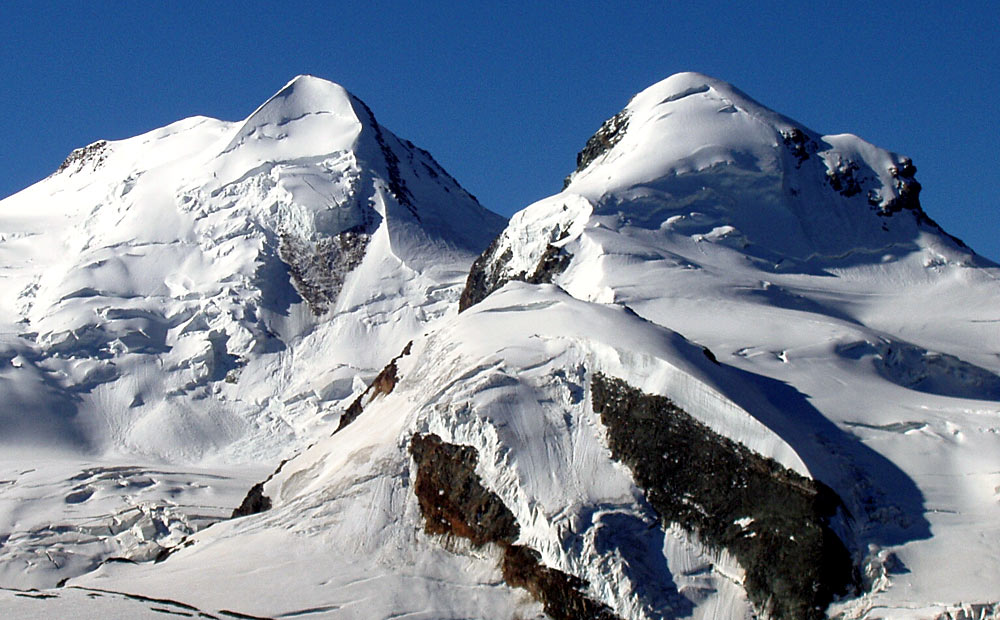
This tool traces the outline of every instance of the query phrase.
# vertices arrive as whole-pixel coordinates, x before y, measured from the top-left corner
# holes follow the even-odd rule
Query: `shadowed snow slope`
[[[63,429],[66,446],[88,445],[98,433],[85,420],[134,420],[109,426],[125,447],[149,436],[172,447],[184,443],[140,422],[172,398],[187,398],[184,411],[162,409],[162,418],[189,429],[217,425],[216,439],[261,455],[285,441],[289,457],[256,478],[238,517],[200,530],[167,511],[141,514],[169,525],[130,546],[147,555],[155,542],[164,549],[159,563],[104,563],[51,593],[65,607],[85,588],[162,599],[193,614],[351,618],[590,618],[996,618],[1000,612],[1000,331],[1000,269],[942,231],[922,210],[913,162],[848,135],[822,136],[763,107],[727,83],[685,72],[642,91],[587,142],[563,191],[521,210],[470,267],[457,315],[459,268],[488,243],[492,220],[428,156],[377,127],[364,105],[336,86],[306,77],[294,81],[240,125],[197,119],[161,131],[187,153],[206,153],[197,181],[183,180],[169,162],[121,186],[97,183],[132,147],[130,141],[93,146],[71,158],[64,171],[4,203],[9,261],[8,277],[22,293],[7,308],[9,373],[24,371],[19,395],[74,403],[39,420]],[[172,179],[173,209],[155,209],[163,239],[108,245],[116,226],[92,227],[68,261],[66,220],[26,207],[35,192],[114,195],[121,222],[160,195],[140,185],[149,173]],[[63,499],[76,507],[105,492],[105,478],[83,471]],[[182,349],[203,375],[188,392],[165,387]],[[127,385],[140,413],[95,416],[90,402],[114,403]],[[457,460],[416,461],[415,437]],[[36,617],[43,601],[3,600],[22,617]],[[274,143],[303,155],[278,165],[265,155]],[[157,253],[176,252],[188,271],[216,276],[184,277]],[[92,387],[66,392],[66,377],[88,377]],[[52,265],[35,282],[20,275],[36,264]],[[200,254],[207,225],[225,229]],[[502,534],[490,539],[490,515],[502,515]],[[126,485],[148,475],[138,468],[123,475]],[[225,477],[213,485],[220,498],[233,486]],[[150,309],[153,299],[169,299],[170,312]],[[148,358],[171,372],[141,370]],[[55,197],[38,202],[58,214]]]

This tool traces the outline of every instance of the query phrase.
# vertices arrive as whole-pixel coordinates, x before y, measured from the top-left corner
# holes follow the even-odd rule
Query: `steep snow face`
[[[321,156],[337,150],[351,150],[364,126],[355,109],[352,95],[341,86],[315,77],[302,75],[295,78],[249,116],[222,151],[227,154],[238,149],[242,158],[261,156],[279,159],[288,159]]]
[[[651,323],[672,329],[708,349],[721,365],[738,369],[776,405],[777,415],[760,420],[792,447],[812,476],[833,488],[848,507],[853,519],[842,534],[863,577],[861,595],[834,607],[848,617],[882,616],[932,618],[943,608],[956,611],[970,601],[989,609],[1000,598],[995,583],[997,548],[983,549],[982,531],[994,532],[1000,515],[997,404],[1000,341],[994,300],[1000,295],[1000,270],[939,229],[919,207],[913,163],[852,136],[821,136],[761,106],[731,86],[698,74],[679,74],[640,93],[589,140],[564,191],[523,209],[475,263],[462,299],[466,308],[517,281],[554,283],[579,300],[627,307]],[[949,559],[945,549],[979,549],[974,558]],[[722,426],[721,434],[745,443],[739,432]],[[646,385],[647,392],[671,394]]]

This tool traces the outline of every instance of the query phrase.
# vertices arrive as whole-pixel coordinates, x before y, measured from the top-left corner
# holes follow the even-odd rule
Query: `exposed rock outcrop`
[[[595,374],[592,383],[592,403],[605,425],[613,458],[627,465],[666,527],[673,523],[694,534],[710,548],[729,550],[745,571],[744,587],[754,606],[771,618],[786,620],[820,620],[833,597],[849,592],[858,581],[849,551],[830,527],[830,521],[843,502],[826,484],[802,476],[709,429],[665,397],[645,394],[621,380]]]
[[[231,518],[236,518],[264,512],[270,509],[272,505],[271,499],[263,494],[263,482],[254,485],[249,491],[242,502],[240,506],[233,510]]]
[[[587,141],[584,147],[578,154],[576,160],[577,166],[575,172],[564,179],[564,188],[569,185],[574,175],[585,169],[589,164],[612,148],[625,136],[629,122],[629,115],[627,110],[623,110],[605,121],[597,131]]]
[[[502,568],[504,579],[511,586],[523,588],[542,604],[546,614],[555,620],[614,620],[618,618],[609,607],[581,594],[581,590],[587,587],[586,581],[558,570],[546,567],[541,562],[541,555],[536,551],[523,545],[510,545],[505,548]]]
[[[495,238],[483,253],[476,259],[472,265],[459,301],[459,313],[484,299],[492,292],[502,286],[503,280],[503,269],[513,256],[509,247],[502,252],[498,252],[503,244],[503,234]]]
[[[848,161],[842,163],[835,168],[827,171],[827,182],[833,190],[848,198],[859,194],[862,190],[861,185],[855,175],[859,170],[858,164],[852,161]]]
[[[417,466],[415,485],[414,489],[425,520],[425,529],[429,534],[457,536],[468,539],[476,547],[491,543],[510,545],[518,538],[519,528],[513,514],[496,494],[483,487],[475,470],[479,455],[473,447],[445,443],[435,434],[418,434],[410,442],[410,452]]]
[[[106,140],[99,140],[87,146],[73,150],[61,164],[57,170],[57,173],[69,170],[72,172],[82,169],[85,165],[89,165],[93,169],[98,168],[106,159],[108,143]]]
[[[314,316],[322,316],[334,305],[348,274],[362,262],[370,239],[370,227],[361,226],[330,236],[324,236],[313,242],[285,234],[281,234],[278,254],[282,261],[288,265],[294,288],[307,303]]]
[[[356,419],[362,412],[365,405],[369,403],[378,395],[386,395],[392,392],[398,381],[397,368],[396,364],[399,359],[410,354],[413,342],[411,340],[404,348],[400,354],[391,360],[375,378],[365,391],[354,400],[341,417],[337,428],[334,433],[338,432]]]
[[[549,243],[531,272],[523,271],[511,274],[508,266],[513,257],[512,249],[505,247],[501,253],[502,234],[484,252],[473,264],[460,298],[459,313],[481,301],[510,281],[521,281],[533,284],[552,283],[555,277],[568,267],[573,256],[564,249]]]
[[[493,542],[504,550],[501,564],[502,574],[509,585],[525,589],[542,604],[547,615],[556,620],[614,620],[618,618],[609,607],[588,597],[583,591],[589,584],[577,577],[543,565],[539,554],[528,547],[514,544],[519,534],[519,527],[513,514],[495,493],[485,488],[475,471],[479,453],[472,447],[446,443],[435,434],[417,434],[411,439],[410,452],[417,467],[415,491],[425,522],[425,530],[430,534],[467,538],[476,548]]]
[[[818,144],[813,140],[804,132],[797,127],[781,132],[783,137],[783,143],[791,152],[798,162],[796,167],[799,167],[814,154],[818,151]]]
[[[533,272],[525,278],[526,282],[534,284],[552,283],[555,276],[563,272],[569,265],[572,256],[562,248],[549,244],[546,247]]]

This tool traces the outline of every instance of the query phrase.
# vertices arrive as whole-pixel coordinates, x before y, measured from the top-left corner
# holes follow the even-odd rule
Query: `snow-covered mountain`
[[[140,463],[171,462],[272,463],[337,419],[352,399],[405,344],[442,317],[452,314],[472,260],[502,228],[504,219],[486,210],[424,151],[379,126],[368,106],[336,84],[300,75],[240,123],[193,117],[128,140],[96,143],[73,152],[52,176],[0,203],[0,282],[6,293],[0,302],[0,445],[3,451],[54,451],[71,460],[61,484],[70,486],[55,502],[83,513],[105,492],[114,496],[117,477],[106,490],[100,476],[78,478],[81,457]],[[24,572],[14,582],[51,585],[71,571],[50,571],[50,535],[32,538],[24,532],[0,547],[1,573]],[[112,497],[112,513],[155,498],[155,489],[140,492],[123,476],[120,484],[135,495],[123,503]],[[44,514],[30,525],[12,515],[19,528],[43,528],[60,515]],[[130,557],[137,551],[128,544],[105,552]],[[17,471],[30,469],[17,454],[7,466]],[[66,562],[93,563],[77,549]],[[147,545],[141,553],[156,553],[159,547]]]
[[[232,518],[198,531],[193,524],[164,542],[156,564],[105,563],[37,599],[0,594],[0,602],[24,617],[80,607],[84,596],[97,597],[104,617],[133,617],[157,604],[159,612],[267,617],[412,618],[865,618],[1000,618],[1000,334],[997,330],[1000,269],[942,231],[922,209],[913,162],[849,135],[823,136],[769,110],[725,82],[687,72],[673,76],[639,93],[587,142],[563,191],[521,210],[470,267],[459,305],[454,285],[424,334],[408,332],[383,359],[389,363],[311,434],[314,442],[260,474]],[[306,356],[324,374],[328,340],[286,338],[283,355]],[[202,496],[231,499],[232,475],[221,469],[219,483],[198,482]],[[279,239],[276,251],[300,291],[294,260]],[[294,315],[318,331],[305,302]],[[241,128],[238,136],[280,135]],[[244,138],[230,136],[220,156]]]
[[[277,454],[283,442],[323,412],[321,403],[349,397],[357,376],[367,380],[429,323],[449,311],[456,282],[464,279],[469,261],[498,232],[503,220],[482,208],[425,152],[381,129],[366,105],[335,84],[304,75],[292,81],[241,123],[194,117],[125,141],[96,143],[74,152],[53,176],[0,203],[5,326],[5,401],[20,403],[4,412],[5,443],[72,441],[74,447],[102,449],[109,445],[170,458],[192,456],[235,442],[251,454]],[[25,408],[38,413],[30,419],[20,414]],[[322,357],[295,357],[314,350]],[[272,444],[253,445],[260,436]]]

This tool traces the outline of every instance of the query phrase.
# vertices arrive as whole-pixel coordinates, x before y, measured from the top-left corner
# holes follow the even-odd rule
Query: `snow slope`
[[[827,488],[838,501],[821,522],[851,558],[854,584],[824,612],[837,618],[951,619],[1000,617],[1000,394],[999,269],[941,230],[922,209],[913,162],[848,135],[823,136],[771,111],[726,83],[688,72],[671,77],[640,93],[587,142],[563,191],[521,210],[471,267],[456,315],[457,287],[451,287],[439,319],[421,333],[386,343],[388,365],[347,411],[315,426],[308,445],[258,478],[245,503],[252,513],[185,534],[160,563],[105,563],[51,593],[51,605],[70,605],[88,591],[115,610],[154,599],[172,609],[218,616],[232,612],[264,617],[392,618],[563,617],[536,585],[516,588],[508,560],[512,546],[533,549],[546,570],[580,579],[578,594],[603,609],[601,618],[748,618],[766,615],[752,581],[758,569],[738,549],[661,511],[662,501],[621,457],[600,387],[610,376],[647,395],[667,397],[712,440],[681,456],[700,469],[700,450],[736,453],[753,469],[809,494]],[[430,435],[472,457],[473,477],[456,478],[460,469],[437,463],[430,492],[422,483],[428,472],[414,444]],[[773,536],[758,506],[733,505],[726,526],[737,542]],[[673,498],[696,512],[714,500],[706,490],[727,473],[704,468],[681,480],[704,479]],[[286,348],[318,365],[290,368],[323,374],[336,364],[323,339],[303,337]],[[0,592],[0,601],[21,617],[41,617],[44,601]],[[487,516],[510,515],[515,532],[476,543]],[[284,131],[265,122],[225,141],[226,145],[276,139]],[[660,434],[664,409],[635,414],[640,436]],[[793,534],[766,555],[810,563]],[[637,455],[653,464],[679,458],[670,450]],[[429,523],[427,506],[436,506],[447,518]],[[721,486],[717,493],[743,499],[738,489]],[[315,321],[302,303],[296,320]],[[463,522],[455,491],[472,516]]]
[[[381,127],[365,104],[337,85],[308,75],[295,78],[241,123],[194,117],[125,141],[99,142],[74,152],[54,175],[0,202],[0,284],[7,293],[0,302],[0,444],[5,450],[33,448],[62,453],[75,464],[51,468],[54,502],[75,492],[80,458],[147,463],[268,463],[308,441],[317,426],[337,419],[351,397],[408,341],[439,319],[452,313],[470,263],[502,226],[503,219],[485,210],[425,152]],[[89,566],[95,557],[81,550],[76,569],[52,572],[44,560],[27,564],[48,576],[6,580],[3,585],[49,584]],[[0,523],[0,533],[58,525],[64,515],[46,510],[29,522],[15,519]],[[141,500],[131,497],[113,510],[90,499],[72,505],[106,519]],[[42,554],[43,546],[17,549],[12,539],[0,548],[3,559]],[[8,467],[11,477],[30,466],[11,457]],[[256,468],[243,470],[241,485],[251,483]],[[141,501],[175,501],[168,496]]]
[[[335,610],[337,617],[372,618],[402,614],[428,618],[505,617],[525,604],[516,589],[484,608],[481,601],[470,601],[469,579],[496,565],[495,550],[472,550],[458,540],[457,551],[441,558],[442,542],[424,534],[412,482],[414,472],[406,449],[415,433],[434,432],[446,441],[475,447],[480,457],[477,472],[515,514],[522,529],[521,541],[540,551],[545,564],[588,579],[592,593],[630,617],[658,617],[693,608],[681,592],[703,599],[697,617],[710,617],[720,609],[750,611],[739,588],[722,576],[703,574],[707,562],[696,553],[697,544],[677,534],[676,560],[689,567],[685,574],[671,575],[660,556],[665,534],[649,526],[656,521],[626,470],[607,458],[601,427],[589,405],[588,380],[593,371],[630,375],[637,382],[671,391],[680,403],[709,423],[739,428],[750,445],[783,456],[792,466],[805,469],[790,447],[727,396],[746,387],[735,375],[712,376],[712,364],[697,346],[622,309],[580,302],[551,286],[535,287],[521,284],[497,294],[414,343],[411,353],[396,361],[401,379],[389,395],[376,397],[353,423],[286,463],[262,487],[275,506],[259,516],[239,519],[205,530],[161,566],[122,570],[109,564],[77,584],[113,590],[124,585],[156,598],[189,591],[185,601],[202,609],[234,609],[247,614],[275,617],[294,612],[291,602],[250,584],[280,579],[286,568],[270,559],[281,549],[295,548],[298,559],[324,587],[303,587],[293,604]],[[194,591],[194,580],[205,578],[196,568],[226,564],[238,553],[255,560],[227,572],[227,583]],[[434,577],[434,589],[408,585],[404,599],[375,601],[377,592],[401,587],[401,578],[423,571],[423,579]],[[654,585],[631,578],[637,570],[668,582]],[[323,544],[304,549],[318,535]]]

